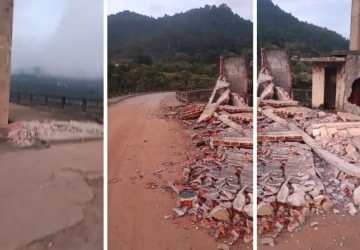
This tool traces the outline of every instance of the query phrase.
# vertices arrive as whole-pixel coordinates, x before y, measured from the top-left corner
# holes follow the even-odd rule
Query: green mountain
[[[347,50],[348,46],[348,40],[347,40],[336,32],[305,22],[301,21],[292,15],[284,11],[270,0],[258,0],[258,42],[260,47],[276,47],[288,49],[292,54],[311,55],[319,55],[329,53],[335,50]]]
[[[252,23],[235,14],[227,5],[223,4],[219,6],[212,6],[208,5],[202,8],[194,9],[171,16],[165,15],[164,17],[156,18],[145,16],[129,11],[125,11],[108,17],[108,21],[109,49],[111,57],[134,58],[141,56],[149,56],[153,59],[168,60],[176,60],[213,62],[218,59],[219,54],[234,53],[238,54],[246,50],[251,52],[252,44]]]

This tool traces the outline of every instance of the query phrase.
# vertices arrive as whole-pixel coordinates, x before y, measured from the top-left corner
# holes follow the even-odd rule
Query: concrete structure
[[[316,108],[335,109],[360,115],[360,0],[352,0],[351,32],[350,45],[349,52],[340,55],[317,58],[308,58],[302,59],[302,61],[312,63],[313,67],[312,86],[312,107]]]
[[[230,58],[225,58],[223,62],[223,69],[220,69],[220,74],[225,76],[226,80],[231,84],[230,88],[232,92],[236,93],[240,95],[246,99],[244,100],[248,100],[249,92],[250,89],[248,77],[248,68],[246,60],[242,57],[228,57]]]
[[[238,94],[245,99],[246,102],[251,103],[252,98],[251,97],[252,91],[248,76],[248,63],[244,58],[239,56],[235,57],[231,57],[225,58],[222,56],[220,57],[219,72],[220,78],[225,77],[226,81],[230,83],[230,87],[231,91]],[[194,90],[179,92],[177,92],[177,98],[182,101],[191,102],[199,101],[206,102],[208,101],[214,89],[201,89],[199,90]]]
[[[350,51],[359,51],[360,49],[360,0],[353,0],[352,3],[351,25],[351,32],[350,47]]]
[[[283,88],[285,90],[292,96],[292,84],[291,69],[289,59],[287,54],[285,50],[278,49],[270,50],[266,50],[262,49],[262,60],[263,60],[262,64],[267,67],[271,74],[274,78],[273,82],[278,86]]]
[[[8,124],[9,114],[9,105],[10,83],[10,77],[11,53],[12,31],[13,5],[13,0],[1,0],[0,3],[0,126],[4,126]]]
[[[315,108],[338,109],[343,109],[344,89],[344,72],[346,60],[346,57],[323,57],[321,58],[306,58],[301,60],[304,62],[308,62],[313,64],[312,71],[312,107]]]

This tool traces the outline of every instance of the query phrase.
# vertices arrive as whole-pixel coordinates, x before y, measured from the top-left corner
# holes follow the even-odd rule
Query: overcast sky
[[[143,0],[108,0],[108,13],[113,14],[125,10],[130,10],[142,14],[155,17],[161,17],[165,15],[165,14],[172,15],[176,13],[183,12],[191,9],[196,8],[202,7],[206,5],[219,5],[225,3],[232,8],[234,12],[247,19],[251,19],[252,13],[252,0],[159,0],[155,1]]]
[[[317,25],[322,27],[326,27],[339,33],[347,38],[350,36],[351,5],[351,0],[286,0],[273,0],[273,2],[287,12],[289,12],[301,20],[309,22]]]
[[[102,77],[103,63],[102,65],[103,53],[103,1],[98,0],[16,0],[14,10],[13,43],[13,55],[12,59],[13,71],[26,70],[39,67],[44,71],[53,75],[73,77],[78,77],[95,78]]]

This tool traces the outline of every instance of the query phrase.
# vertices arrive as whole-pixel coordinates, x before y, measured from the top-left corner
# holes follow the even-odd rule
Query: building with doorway
[[[352,0],[351,34],[349,51],[342,53],[337,53],[328,57],[310,58],[306,58],[300,59],[304,62],[312,63],[312,107],[315,108],[334,109],[349,112],[360,115],[360,0]]]

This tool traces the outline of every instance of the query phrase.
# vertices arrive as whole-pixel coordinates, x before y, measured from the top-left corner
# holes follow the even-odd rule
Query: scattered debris
[[[45,145],[52,142],[65,141],[75,140],[98,139],[102,138],[103,132],[103,127],[98,124],[90,122],[66,121],[30,121],[28,122],[22,122],[18,124],[9,132],[8,137],[9,142],[17,147],[21,148],[25,148],[34,146]]]
[[[259,104],[258,135],[258,224],[261,244],[274,246],[276,238],[285,230],[292,232],[300,230],[310,216],[331,212],[337,214],[345,212],[353,216],[357,214],[360,203],[360,118],[346,113],[334,113],[326,111],[320,111],[299,106],[284,89],[280,88],[274,81],[270,71],[264,68],[261,71],[262,79],[269,79],[258,83],[263,85],[259,90],[259,96],[265,96]],[[314,221],[309,224],[316,231],[321,224]],[[270,138],[263,135],[278,134],[278,138],[274,137]]]
[[[223,244],[219,244],[217,247],[218,250],[230,250],[230,247],[228,245],[221,243]]]
[[[270,237],[263,237],[265,238],[261,238],[260,243],[263,245],[265,245],[273,247],[275,246],[274,239]]]
[[[236,93],[231,92],[230,85],[222,75],[218,80],[207,105],[192,103],[167,109],[167,112],[177,111],[177,116],[189,133],[191,138],[194,150],[188,157],[187,161],[182,165],[183,169],[182,177],[169,184],[170,189],[177,193],[177,205],[174,211],[177,217],[188,216],[192,218],[192,222],[202,228],[208,230],[214,238],[224,240],[227,244],[220,244],[218,249],[230,249],[230,246],[242,241],[248,244],[252,242],[252,151],[253,144],[252,137],[252,108],[245,103],[244,97]]]
[[[351,216],[355,216],[357,213],[358,212],[354,204],[350,202],[350,204],[349,202],[346,206],[347,209],[348,207],[348,211]]]

